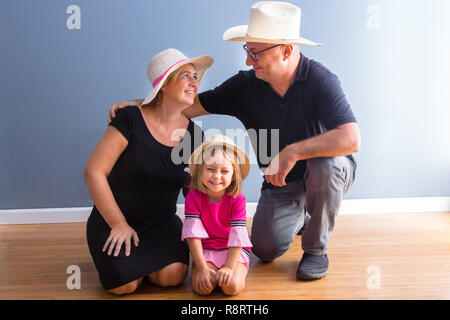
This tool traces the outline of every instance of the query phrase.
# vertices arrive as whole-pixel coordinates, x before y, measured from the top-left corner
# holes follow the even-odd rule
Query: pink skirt
[[[228,249],[221,250],[217,250],[203,249],[203,251],[204,257],[206,262],[210,262],[214,264],[218,269],[222,268],[226,261],[226,260],[228,253]],[[249,266],[249,255],[248,251],[243,248],[239,257],[238,262],[243,263],[246,267],[248,270]]]

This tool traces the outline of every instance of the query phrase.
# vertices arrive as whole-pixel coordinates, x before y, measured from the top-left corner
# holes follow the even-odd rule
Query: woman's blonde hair
[[[205,162],[210,159],[210,157],[214,156],[217,151],[223,152],[225,158],[231,161],[233,169],[233,175],[232,180],[230,184],[226,189],[226,193],[233,197],[237,196],[241,193],[242,187],[242,177],[240,167],[237,163],[237,155],[234,151],[229,148],[226,148],[224,144],[222,147],[214,146],[207,147],[202,150],[201,163],[197,164],[197,163],[190,165],[190,169],[191,179],[189,187],[197,190],[204,193],[207,193],[207,187],[203,184],[202,180],[202,176],[203,168],[206,163]]]

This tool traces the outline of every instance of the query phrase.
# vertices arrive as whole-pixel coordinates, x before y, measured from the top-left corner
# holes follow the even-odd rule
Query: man
[[[298,45],[320,45],[300,36],[300,8],[285,2],[264,1],[256,3],[251,8],[249,24],[228,29],[224,34],[224,40],[246,42],[244,49],[247,54],[246,64],[254,69],[247,71],[241,71],[214,89],[197,95],[194,105],[186,109],[185,115],[190,118],[211,114],[224,114],[237,117],[247,129],[254,129],[258,141],[253,147],[260,145],[262,128],[279,137],[280,152],[268,164],[262,161],[255,150],[260,168],[267,167],[259,201],[253,220],[251,235],[254,254],[266,262],[272,261],[288,250],[296,234],[302,233],[302,248],[304,253],[297,269],[297,278],[303,280],[320,279],[326,275],[329,263],[327,254],[328,242],[342,199],[354,180],[356,164],[351,154],[359,150],[360,136],[358,125],[343,92],[338,78],[321,64],[301,54]],[[137,102],[124,101],[112,106],[110,114],[114,116],[117,108]],[[266,150],[270,150],[270,139],[266,139]],[[309,223],[304,222],[310,216]]]

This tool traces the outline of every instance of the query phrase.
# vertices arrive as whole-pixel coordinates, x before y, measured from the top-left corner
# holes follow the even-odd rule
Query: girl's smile
[[[230,185],[232,181],[233,175],[234,170],[233,169],[232,162],[224,156],[223,152],[217,152],[213,155],[206,161],[202,171],[202,182],[207,189],[210,200],[220,200],[225,194],[227,189]]]

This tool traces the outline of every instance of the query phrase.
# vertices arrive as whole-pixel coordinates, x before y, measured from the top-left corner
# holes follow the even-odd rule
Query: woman
[[[180,218],[175,214],[178,195],[183,185],[187,184],[189,176],[185,170],[187,163],[178,164],[172,160],[173,150],[181,144],[189,143],[190,151],[194,150],[201,142],[194,139],[194,123],[181,114],[182,110],[192,104],[205,71],[214,62],[211,57],[205,56],[189,59],[177,49],[168,49],[159,53],[151,60],[147,70],[147,74],[154,88],[144,101],[142,106],[125,108],[118,113],[95,148],[87,163],[84,173],[84,178],[94,202],[94,207],[88,220],[86,230],[89,249],[103,286],[108,292],[118,295],[129,294],[135,291],[146,277],[155,284],[166,287],[179,285],[186,278],[189,261],[189,251],[186,243],[180,241],[182,225]],[[178,133],[174,139],[174,132]]]

